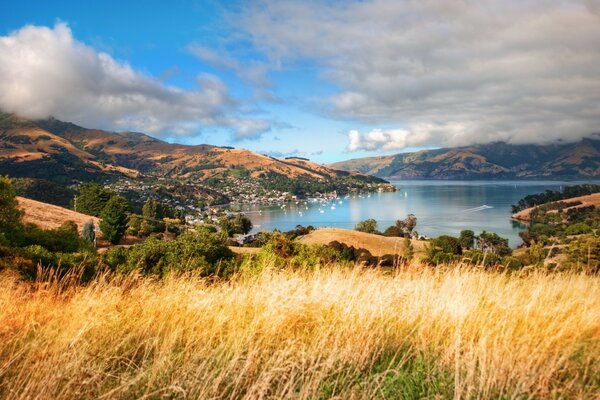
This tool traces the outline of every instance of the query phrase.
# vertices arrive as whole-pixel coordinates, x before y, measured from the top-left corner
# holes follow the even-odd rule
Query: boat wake
[[[461,211],[465,213],[469,213],[481,211],[493,208],[492,206],[484,205],[481,206],[472,208]]]

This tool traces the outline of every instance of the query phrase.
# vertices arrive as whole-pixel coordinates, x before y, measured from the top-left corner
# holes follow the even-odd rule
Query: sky
[[[472,145],[502,141],[513,143],[546,143],[575,141],[600,131],[600,0],[531,0],[465,1],[454,0],[268,1],[95,1],[0,1],[0,109],[30,118],[54,117],[91,128],[143,132],[170,142],[241,147],[277,157],[300,156],[324,163],[365,156],[383,155],[429,148]]]

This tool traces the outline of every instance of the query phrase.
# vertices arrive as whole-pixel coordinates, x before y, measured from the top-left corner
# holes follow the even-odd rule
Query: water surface
[[[509,239],[510,246],[515,247],[521,243],[518,233],[523,226],[511,220],[510,206],[526,195],[542,192],[547,189],[558,190],[565,186],[589,182],[534,181],[427,181],[391,181],[399,190],[393,193],[374,193],[369,196],[365,195],[338,199],[325,204],[314,202],[287,203],[284,208],[280,205],[254,205],[241,207],[242,211],[246,212],[255,225],[253,231],[291,230],[297,225],[321,227],[325,226],[352,229],[357,222],[370,218],[377,220],[379,230],[383,230],[398,219],[403,219],[410,213],[417,215],[417,231],[432,238],[446,233],[457,237],[462,229],[472,229],[477,235],[482,231],[495,232]]]

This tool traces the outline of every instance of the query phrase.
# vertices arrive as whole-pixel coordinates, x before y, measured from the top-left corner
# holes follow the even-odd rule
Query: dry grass
[[[561,202],[569,202],[580,201],[582,204],[575,206],[566,208],[565,210],[576,208],[580,208],[589,206],[593,206],[596,208],[600,208],[600,193],[594,193],[594,194],[576,197],[569,198],[558,201]],[[531,212],[535,209],[539,207],[537,206],[529,208],[520,211],[512,215],[512,218],[523,221],[531,221],[531,216],[530,218]],[[556,202],[551,202],[543,204],[545,206],[549,204],[558,203]]]
[[[365,248],[370,251],[373,256],[381,256],[387,254],[404,254],[404,238],[396,237],[389,237],[361,232],[353,230],[334,228],[319,228],[299,238],[298,241],[305,244],[318,244],[327,245],[334,240],[358,248]],[[410,240],[416,253],[424,253],[428,241],[417,240]]]
[[[414,269],[386,275],[382,271],[332,268],[308,272],[275,271],[267,268],[255,275],[243,274],[228,282],[213,283],[193,277],[175,277],[161,281],[133,277],[100,279],[85,287],[65,288],[55,283],[30,286],[6,275],[0,278],[0,396],[7,399],[140,398],[294,398],[307,399],[330,398],[346,399],[359,398],[597,398],[600,390],[600,278],[583,275],[531,273],[521,276],[455,268],[446,270]]]
[[[100,219],[61,207],[17,196],[18,206],[24,213],[22,222],[35,224],[43,229],[54,229],[59,227],[67,221],[72,221],[77,224],[79,232],[81,232],[85,223],[91,220],[98,226]]]

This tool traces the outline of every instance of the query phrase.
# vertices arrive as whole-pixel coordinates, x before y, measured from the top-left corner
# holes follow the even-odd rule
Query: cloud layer
[[[394,129],[350,132],[347,150],[391,150],[414,146],[454,146],[503,140],[514,143],[538,143],[559,140],[575,140],[600,130],[600,9],[599,1],[523,0],[515,1],[374,0],[355,2],[335,2],[287,1],[252,3],[239,16],[240,25],[255,45],[277,65],[310,59],[321,71],[321,78],[334,83],[341,90],[326,101],[328,112],[335,117],[353,119],[371,125],[398,126]]]
[[[269,121],[245,118],[239,112],[237,103],[229,96],[226,85],[215,76],[204,74],[196,77],[197,89],[185,90],[166,85],[159,80],[135,70],[127,64],[116,60],[106,53],[98,52],[75,39],[67,24],[59,23],[53,29],[39,26],[27,26],[7,36],[0,37],[0,109],[30,118],[44,118],[52,116],[92,127],[134,130],[173,136],[195,134],[204,127],[226,128],[234,132],[235,138],[240,139],[255,137],[270,130]]]

